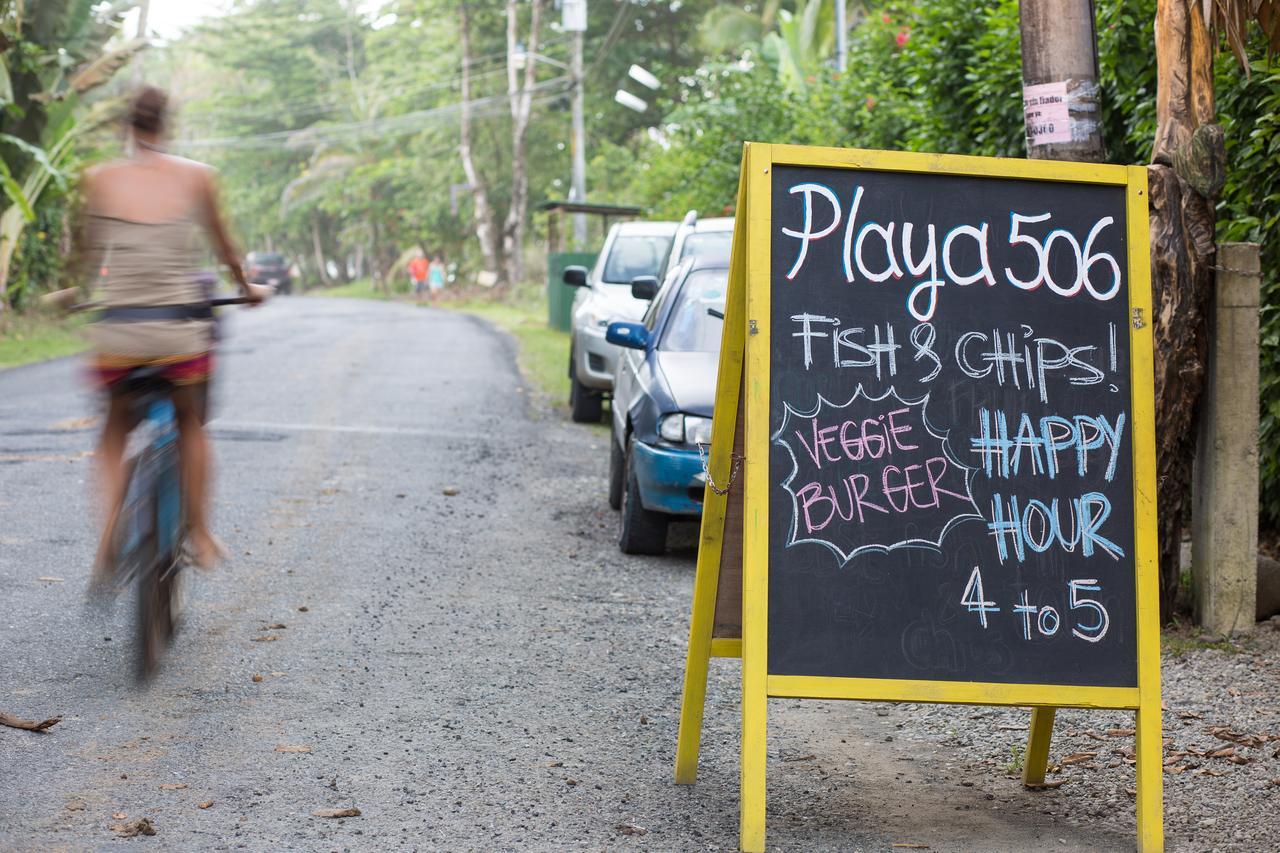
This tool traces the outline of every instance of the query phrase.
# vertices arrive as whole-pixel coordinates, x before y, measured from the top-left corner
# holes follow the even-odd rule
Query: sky
[[[216,17],[224,13],[232,0],[150,0],[148,20],[148,28],[152,34],[164,40],[176,39],[183,30],[191,27],[207,17]],[[135,32],[138,13],[135,9],[126,18],[125,32],[131,35]],[[370,12],[378,6],[377,0],[367,0],[359,5],[361,9]]]
[[[185,29],[194,25],[204,18],[222,14],[230,0],[151,0],[148,19],[148,30],[165,40],[176,38]],[[136,30],[137,11],[133,11],[126,19],[125,31],[131,34]]]

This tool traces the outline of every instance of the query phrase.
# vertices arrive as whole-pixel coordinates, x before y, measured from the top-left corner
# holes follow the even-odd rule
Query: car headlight
[[[692,445],[704,444],[709,446],[711,439],[711,419],[703,417],[676,413],[664,416],[659,422],[658,427],[659,436],[666,441],[673,443],[686,443]]]
[[[709,445],[711,441],[712,422],[710,418],[694,416],[685,416],[684,422],[686,442],[695,445]]]

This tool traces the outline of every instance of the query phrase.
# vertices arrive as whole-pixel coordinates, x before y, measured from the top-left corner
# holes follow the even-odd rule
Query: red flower
[[[903,27],[897,34],[895,39],[897,47],[900,48],[904,47],[908,43],[910,31],[908,27]]]
[[[873,96],[868,96],[866,99],[866,109],[870,110],[874,108],[877,102]]]
[[[891,18],[888,13],[884,13],[881,18],[883,23],[887,24],[891,22]]]

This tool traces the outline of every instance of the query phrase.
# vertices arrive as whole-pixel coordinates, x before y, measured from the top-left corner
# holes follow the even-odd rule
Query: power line
[[[281,148],[298,139],[318,144],[343,142],[373,133],[383,137],[418,131],[460,112],[464,102],[456,102],[423,110],[373,120],[329,125],[314,125],[303,129],[237,136],[176,141],[172,144],[175,149],[203,149],[210,148],[243,149]],[[534,85],[535,102],[540,103],[554,100],[569,92],[569,78],[564,76]],[[469,103],[479,117],[501,114],[504,110],[509,96],[504,93],[471,100]]]
[[[348,108],[346,103],[332,103],[330,97],[308,101],[287,102],[279,106],[264,106],[257,110],[236,108],[213,109],[200,114],[199,118],[216,121],[226,117],[251,117],[278,114],[287,110],[296,118],[313,118],[333,113]],[[493,62],[503,62],[500,66],[470,73],[474,81],[506,74],[505,62],[506,52],[502,51],[475,57],[470,64],[472,68]],[[387,98],[417,96],[442,89],[453,88],[460,84],[461,74],[444,80],[414,88],[402,90],[391,95]],[[543,44],[549,46],[562,44],[567,38],[562,37]],[[392,83],[383,81],[377,85],[384,89]]]
[[[616,43],[633,9],[631,0],[622,0],[618,12],[605,37],[603,45],[598,49],[593,57],[590,65],[583,76],[588,78],[597,71]]]

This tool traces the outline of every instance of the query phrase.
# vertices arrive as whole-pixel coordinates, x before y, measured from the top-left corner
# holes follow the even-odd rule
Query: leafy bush
[[[21,310],[44,292],[62,286],[65,259],[67,251],[67,200],[63,195],[46,195],[35,209],[35,218],[23,231],[14,256],[9,285],[6,295],[11,308]]]

